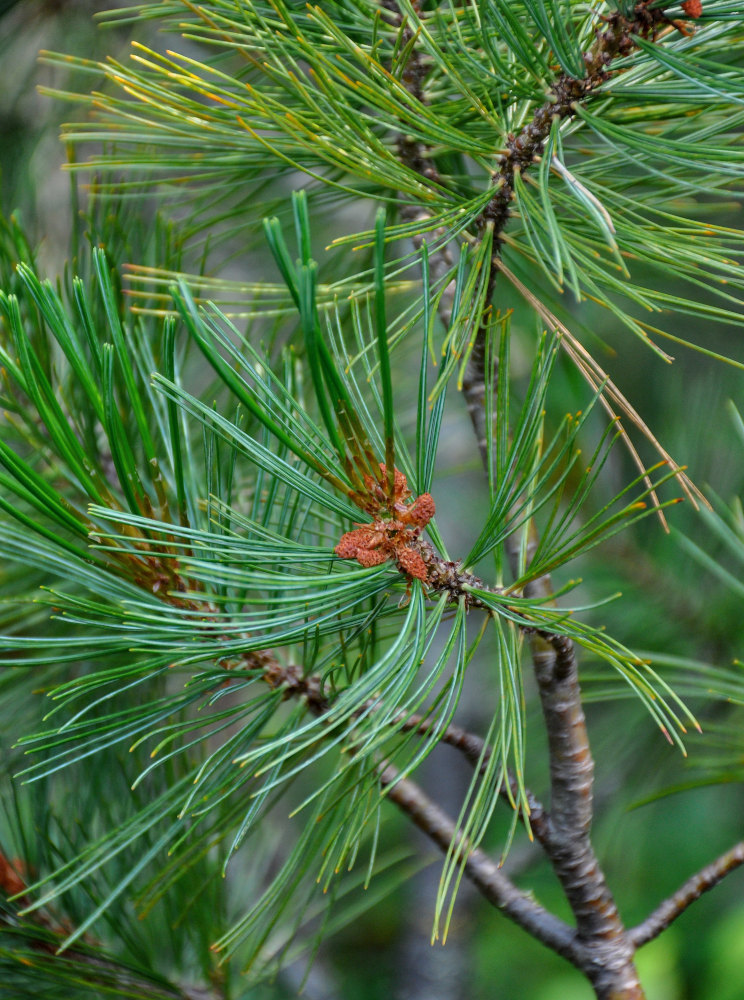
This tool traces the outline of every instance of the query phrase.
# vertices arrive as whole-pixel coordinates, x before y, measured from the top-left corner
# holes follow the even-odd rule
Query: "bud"
[[[356,553],[356,558],[360,565],[366,568],[379,565],[386,561],[389,557],[385,552],[379,549],[365,549],[361,548]]]
[[[410,495],[410,490],[408,489],[406,476],[395,467],[394,470],[394,481],[393,485],[394,499],[398,501],[405,498]],[[387,466],[383,463],[379,463],[381,475],[381,481],[384,487],[387,485]]]
[[[401,516],[407,523],[423,527],[431,520],[435,513],[435,503],[432,497],[429,493],[423,493],[409,506]]]
[[[400,568],[410,577],[418,579],[424,583],[428,583],[428,574],[426,565],[420,553],[410,548],[401,548],[397,553],[397,557]]]
[[[688,17],[692,19],[696,19],[700,17],[703,11],[701,0],[685,0],[681,4],[681,8]]]
[[[358,550],[369,540],[369,532],[362,529],[356,529],[352,531],[344,533],[333,551],[341,558],[347,559],[356,558]]]

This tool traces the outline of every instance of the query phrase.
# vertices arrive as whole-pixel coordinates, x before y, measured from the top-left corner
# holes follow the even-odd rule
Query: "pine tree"
[[[743,697],[739,672],[660,649],[653,659],[630,646],[622,625],[605,629],[602,587],[575,592],[574,569],[613,559],[614,537],[638,524],[661,535],[685,499],[740,563],[744,550],[741,506],[717,513],[606,370],[603,337],[617,330],[666,362],[668,345],[718,357],[712,324],[741,325],[743,231],[730,224],[741,191],[744,33],[736,3],[720,0],[573,3],[556,0],[480,0],[462,5],[414,0],[339,0],[312,7],[289,0],[159,0],[107,15],[135,32],[130,60],[85,60],[44,52],[44,61],[90,77],[91,93],[63,92],[83,122],[63,127],[77,199],[69,262],[57,278],[46,279],[18,216],[3,221],[0,235],[1,515],[5,706],[9,748],[0,857],[0,966],[9,996],[150,997],[220,1000],[258,996],[277,971],[407,881],[420,862],[385,838],[391,816],[416,826],[444,855],[432,936],[445,941],[463,877],[503,915],[576,968],[600,998],[643,998],[634,954],[744,860],[744,841],[727,850],[633,927],[622,916],[592,837],[594,761],[584,714],[586,690],[596,701],[634,695],[624,717],[683,752],[700,729],[696,715]],[[442,496],[440,444],[462,396],[484,474],[482,497],[460,499],[456,515],[473,530],[468,551],[455,551],[436,515]],[[560,885],[569,916],[541,902],[500,864],[515,843],[535,842]],[[440,747],[472,765],[458,815],[450,815],[415,772]],[[690,532],[680,544],[740,598],[742,585]],[[458,710],[464,695],[480,703],[479,728],[468,728]],[[571,414],[555,397],[571,366]],[[720,753],[705,780],[720,780],[731,760]],[[544,797],[527,777],[547,770]]]

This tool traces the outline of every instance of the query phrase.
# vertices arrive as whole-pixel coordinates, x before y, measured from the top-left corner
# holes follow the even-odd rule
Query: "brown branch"
[[[583,78],[577,79],[565,73],[559,76],[549,91],[545,103],[535,111],[531,119],[518,134],[510,134],[493,180],[495,192],[477,221],[482,232],[487,226],[493,228],[494,252],[490,266],[486,306],[490,304],[496,284],[497,262],[501,254],[502,234],[509,221],[516,175],[525,173],[540,157],[554,121],[568,120],[575,115],[577,105],[610,77],[612,60],[629,54],[635,46],[635,37],[655,37],[659,29],[670,24],[663,11],[649,7],[651,0],[640,0],[629,16],[617,11],[603,19],[604,25],[595,29],[595,42],[583,57],[586,73]],[[491,382],[496,389],[498,372],[487,370],[488,320],[486,316],[479,327],[463,380],[463,393],[484,464],[488,468],[487,384]]]
[[[587,973],[599,996],[611,996],[619,981],[623,982],[624,997],[643,997],[633,962],[633,949],[593,848],[590,835],[593,812],[593,775],[594,769],[580,693],[574,644],[564,637],[554,636],[551,640],[536,635],[532,641],[532,654],[548,740],[551,783],[551,803],[544,848],[576,919],[578,936],[587,946],[594,959]]]
[[[410,780],[401,780],[392,765],[382,767],[380,781],[390,797],[443,851],[460,844],[469,855],[463,861],[465,874],[485,897],[530,934],[581,969],[603,1000],[621,996],[626,1000],[642,1000],[643,996],[633,962],[634,947],[624,928],[590,842],[593,761],[590,755],[578,686],[574,646],[567,638],[544,632],[534,636],[535,661],[549,740],[553,815],[547,815],[538,800],[529,796],[532,826],[562,886],[577,921],[573,931],[519,890],[491,859],[462,840],[455,823]],[[261,669],[266,683],[290,697],[304,698],[310,712],[321,716],[333,708],[316,675],[305,676],[299,666],[282,666],[271,653],[261,653],[257,660],[251,653],[251,669]],[[448,725],[439,740],[459,750],[474,766],[483,767],[490,752],[480,737],[457,726]],[[392,720],[404,731],[431,732],[431,725],[425,717],[414,715],[404,719],[399,715]],[[369,705],[361,705],[358,712],[369,711]]]
[[[283,666],[273,654],[264,651],[258,661],[255,653],[245,654],[254,670],[256,666],[263,670],[263,678],[272,689],[282,689],[286,698],[295,697],[304,698],[312,714],[321,716],[331,708],[331,700],[323,694],[319,675],[304,675],[301,668],[297,665]],[[449,724],[439,734],[438,741],[461,752],[473,767],[484,772],[493,751],[480,736],[454,724]],[[535,795],[528,790],[525,795],[529,810],[529,824],[539,842],[547,836],[547,817],[545,809]],[[391,725],[400,724],[400,732],[415,732],[421,735],[429,735],[434,727],[432,721],[419,714],[397,715],[390,720]],[[507,773],[509,790],[504,789],[501,795],[511,802],[517,797],[518,786],[515,778]],[[374,710],[374,705],[368,702],[358,708],[358,715]]]
[[[464,874],[485,898],[533,937],[570,962],[587,976],[600,1000],[643,1000],[644,995],[632,963],[632,949],[627,944],[622,949],[614,944],[605,947],[599,946],[596,941],[586,942],[578,932],[544,909],[527,894],[520,891],[496,864],[477,848],[470,848],[465,844]],[[451,843],[462,844],[463,839],[452,820],[410,780],[399,778],[397,770],[390,765],[382,765],[380,772],[380,781],[390,799],[443,851],[448,851]]]
[[[418,101],[424,104],[423,83],[427,71],[420,50],[413,44],[415,33],[395,0],[383,0],[383,6],[393,15],[393,19],[401,34],[401,49],[408,49],[408,57],[401,74],[401,80],[407,91]],[[402,162],[410,167],[423,177],[437,184],[441,184],[441,179],[434,163],[430,157],[428,148],[424,143],[402,132],[397,139],[398,154]],[[421,0],[412,0],[413,11],[418,16],[420,12]],[[415,211],[416,206],[407,206]]]
[[[454,724],[449,724],[439,734],[438,741],[459,751],[480,774],[484,772],[492,755],[492,749],[480,736]],[[542,804],[532,792],[525,790],[525,797],[529,811],[528,819],[530,828],[540,844],[548,837],[547,814]],[[428,735],[432,730],[433,724],[421,715],[413,714],[404,719],[400,731],[414,731],[422,735]],[[500,795],[512,805],[519,793],[519,787],[516,778],[507,771],[508,788],[503,788]]]
[[[442,179],[426,145],[402,132],[397,139],[398,155],[402,163],[433,184],[442,185]],[[447,238],[447,230],[441,227],[428,234],[437,246],[428,259],[431,283],[436,286],[454,269],[456,262]],[[420,50],[412,44],[401,78],[402,82],[410,94],[423,104],[425,100],[423,84],[427,69]],[[396,0],[383,0],[383,5],[393,16],[394,21],[402,35],[403,48],[409,46],[415,35]],[[453,310],[455,283],[450,281],[438,300],[438,313],[445,329],[449,327]],[[431,214],[419,204],[403,202],[400,208],[401,219],[408,223],[421,222],[426,224]],[[415,250],[420,252],[425,239],[424,233],[416,233],[411,237]],[[412,8],[418,16],[421,0],[413,0]]]
[[[465,845],[464,873],[484,897],[535,938],[574,964],[580,962],[580,955],[575,946],[575,932],[566,924],[554,916],[533,900],[531,896],[520,891],[494,862],[480,850]],[[458,846],[464,842],[452,819],[448,816],[412,781],[400,778],[397,770],[387,763],[380,768],[380,783],[387,791],[387,796],[445,853],[453,843]]]
[[[493,222],[497,244],[508,221],[516,173],[524,173],[540,156],[554,120],[570,119],[575,113],[576,105],[611,76],[610,64],[615,58],[627,56],[635,46],[635,37],[655,37],[659,29],[669,23],[662,10],[650,7],[650,0],[640,0],[628,17],[617,10],[604,19],[604,27],[595,29],[595,42],[583,56],[586,72],[585,76],[578,79],[566,73],[560,75],[548,93],[547,100],[534,114],[530,122],[516,135],[510,133],[500,167],[494,178],[495,194],[484,210],[480,225]]]
[[[663,902],[640,924],[628,931],[628,936],[635,948],[639,948],[657,937],[695,901],[704,893],[716,886],[725,877],[744,863],[744,841],[741,841],[714,861],[689,878],[675,893]]]
[[[537,939],[575,964],[581,960],[581,946],[576,947],[574,930],[544,909],[527,894],[520,891],[494,862],[479,849],[466,846],[467,855],[464,865],[465,873],[482,895]],[[463,844],[463,836],[457,832],[456,824],[411,780],[400,778],[397,769],[387,763],[379,767],[380,783],[389,797],[445,854],[453,843],[457,846]],[[272,688],[283,688],[286,697],[304,697],[310,711],[319,716],[330,710],[331,702],[322,694],[319,678],[313,675],[303,676],[301,668],[295,666],[283,667],[272,654],[263,654],[267,657],[263,677]],[[449,725],[441,732],[440,741],[460,750],[474,766],[484,767],[491,752],[479,736],[454,725]],[[537,834],[545,831],[545,813],[535,796],[528,795],[531,812],[531,823]],[[410,715],[402,722],[401,731],[415,731],[424,735],[431,731],[431,723],[419,715]],[[359,708],[359,714],[369,709],[369,704]],[[400,715],[391,722],[402,721]]]
[[[544,682],[543,703],[550,746],[552,814],[547,815],[540,801],[529,794],[530,824],[551,863],[575,915],[578,927],[570,941],[565,935],[552,936],[560,923],[521,893],[488,857],[475,849],[465,863],[465,872],[482,894],[526,930],[583,970],[601,997],[621,983],[628,999],[642,996],[633,965],[633,951],[589,840],[593,763],[589,751],[581,702],[573,693],[577,688],[576,663],[572,643],[563,637],[546,634],[534,637],[548,653],[545,663],[550,663],[550,679],[543,677],[536,657],[537,680]],[[399,781],[395,769],[388,765],[380,778],[389,795],[440,848],[446,850],[458,835],[455,824],[410,781]],[[282,667],[274,657],[265,664],[264,677],[273,688],[283,688],[287,697],[303,697],[312,713],[323,716],[332,706],[314,675],[304,676],[298,666]],[[440,735],[440,741],[460,751],[476,768],[485,766],[490,751],[480,737],[450,723]],[[423,717],[414,714],[403,720],[399,715],[391,721],[401,723],[401,731],[429,733],[432,725]],[[360,706],[360,713],[369,707]]]
[[[633,946],[624,928],[591,843],[593,765],[578,688],[574,645],[564,637],[544,633],[534,636],[533,652],[549,742],[551,778],[551,813],[547,814],[539,800],[529,793],[530,823],[562,886],[577,922],[576,940],[571,961],[583,969],[601,996],[609,996],[621,981],[627,998],[642,997],[633,962]],[[473,766],[484,767],[490,752],[481,737],[452,724],[442,731],[439,741],[460,751]],[[431,725],[424,717],[414,715],[407,718],[401,727],[403,731],[431,732]],[[428,807],[424,815],[430,819],[435,815]],[[449,828],[447,844],[455,830]]]

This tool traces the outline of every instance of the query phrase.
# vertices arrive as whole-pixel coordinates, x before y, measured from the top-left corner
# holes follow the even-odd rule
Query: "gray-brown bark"
[[[722,879],[739,867],[744,864],[744,841],[741,841],[691,877],[670,897],[663,902],[641,924],[629,931],[629,938],[637,949],[652,940],[661,933],[704,893],[716,886]]]

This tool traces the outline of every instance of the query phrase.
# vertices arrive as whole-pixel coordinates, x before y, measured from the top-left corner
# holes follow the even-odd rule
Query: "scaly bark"
[[[670,897],[663,902],[640,924],[629,932],[629,936],[634,946],[638,948],[652,940],[661,933],[704,893],[716,886],[721,880],[744,863],[744,841],[741,841],[710,864],[691,877]]]

